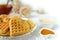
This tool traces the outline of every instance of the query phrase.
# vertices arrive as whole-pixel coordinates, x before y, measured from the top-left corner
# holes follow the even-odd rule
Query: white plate
[[[23,35],[14,37],[4,37],[0,36],[0,40],[18,40],[25,39],[23,40],[29,39],[31,37],[29,36],[28,35],[29,35],[35,30],[37,26],[34,27],[34,28],[30,30],[31,31]],[[32,39],[33,36],[31,36]],[[27,39],[27,35],[28,37]],[[34,37],[34,39],[35,39],[35,38]]]

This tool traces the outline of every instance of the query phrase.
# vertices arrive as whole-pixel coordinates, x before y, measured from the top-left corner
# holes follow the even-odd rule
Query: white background
[[[49,17],[50,15],[51,18],[55,18],[55,19],[58,23],[58,25],[60,25],[60,0],[23,0],[21,1],[25,4],[29,4],[28,5],[32,6],[33,9],[36,9],[41,8],[45,10]],[[56,35],[57,35],[55,39],[53,40],[60,40],[60,28],[57,28],[56,31]],[[60,26],[59,26],[59,27],[60,27]]]
[[[49,17],[50,16],[51,18],[54,18],[57,21],[58,25],[60,25],[60,0],[21,0],[23,4],[24,3],[24,4],[27,4],[30,5],[33,9],[38,9],[38,8],[41,8],[45,10]],[[57,35],[56,38],[54,40],[60,40],[60,28],[59,28],[56,30],[56,34]],[[2,1],[4,1],[4,2],[7,3],[5,2],[6,0],[2,0]],[[1,3],[1,0],[0,0]],[[60,26],[59,26],[60,27]]]

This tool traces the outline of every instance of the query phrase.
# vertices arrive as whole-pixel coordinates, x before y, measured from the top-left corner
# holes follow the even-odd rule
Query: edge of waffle
[[[30,20],[24,20],[29,24],[30,28],[30,29],[34,28],[35,24]]]
[[[3,21],[3,22],[7,22],[11,19],[7,16],[9,15],[2,14],[4,15],[0,15],[0,19],[4,20]]]
[[[10,36],[10,31],[7,32],[3,34],[0,34],[0,36]]]
[[[0,15],[0,34],[6,33],[8,31],[9,25],[9,19],[8,15]],[[6,21],[6,19],[7,19],[7,20]]]

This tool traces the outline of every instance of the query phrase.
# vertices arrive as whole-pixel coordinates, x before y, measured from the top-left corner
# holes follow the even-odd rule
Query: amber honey
[[[0,4],[0,14],[9,14],[11,12],[12,8],[12,7],[9,3],[8,5],[6,4]]]

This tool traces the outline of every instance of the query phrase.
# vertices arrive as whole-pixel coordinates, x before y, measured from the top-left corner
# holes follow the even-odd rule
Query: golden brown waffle
[[[1,15],[0,16],[0,17],[5,18],[9,17],[7,16],[9,15],[3,14]]]
[[[3,14],[1,16],[0,14],[0,18],[5,22],[7,22],[11,19],[7,16],[9,15]]]
[[[10,36],[10,31],[5,32],[7,33],[1,34],[0,35],[1,36]]]
[[[10,36],[14,36],[21,35],[27,33],[30,29],[28,25],[24,22],[17,16],[13,16],[15,17],[11,18],[10,23]]]
[[[30,27],[28,23],[27,22],[23,20],[24,21],[20,24],[22,28],[22,32],[24,32],[20,34],[24,34],[30,31]]]
[[[30,30],[30,29],[34,27],[34,23],[30,20],[24,20],[21,18],[17,16],[13,16],[11,19],[7,16],[9,15],[0,15],[0,36],[15,36],[22,35],[29,32]]]
[[[0,33],[6,33],[8,31],[9,25],[8,23],[0,23]]]
[[[31,29],[36,25],[30,20],[24,20],[29,24],[30,28]]]
[[[0,15],[0,34],[6,33],[8,31],[9,25],[9,21],[5,22],[7,20],[5,19],[6,17],[8,21],[9,19],[7,15]],[[4,20],[5,20],[5,21],[4,22]]]

